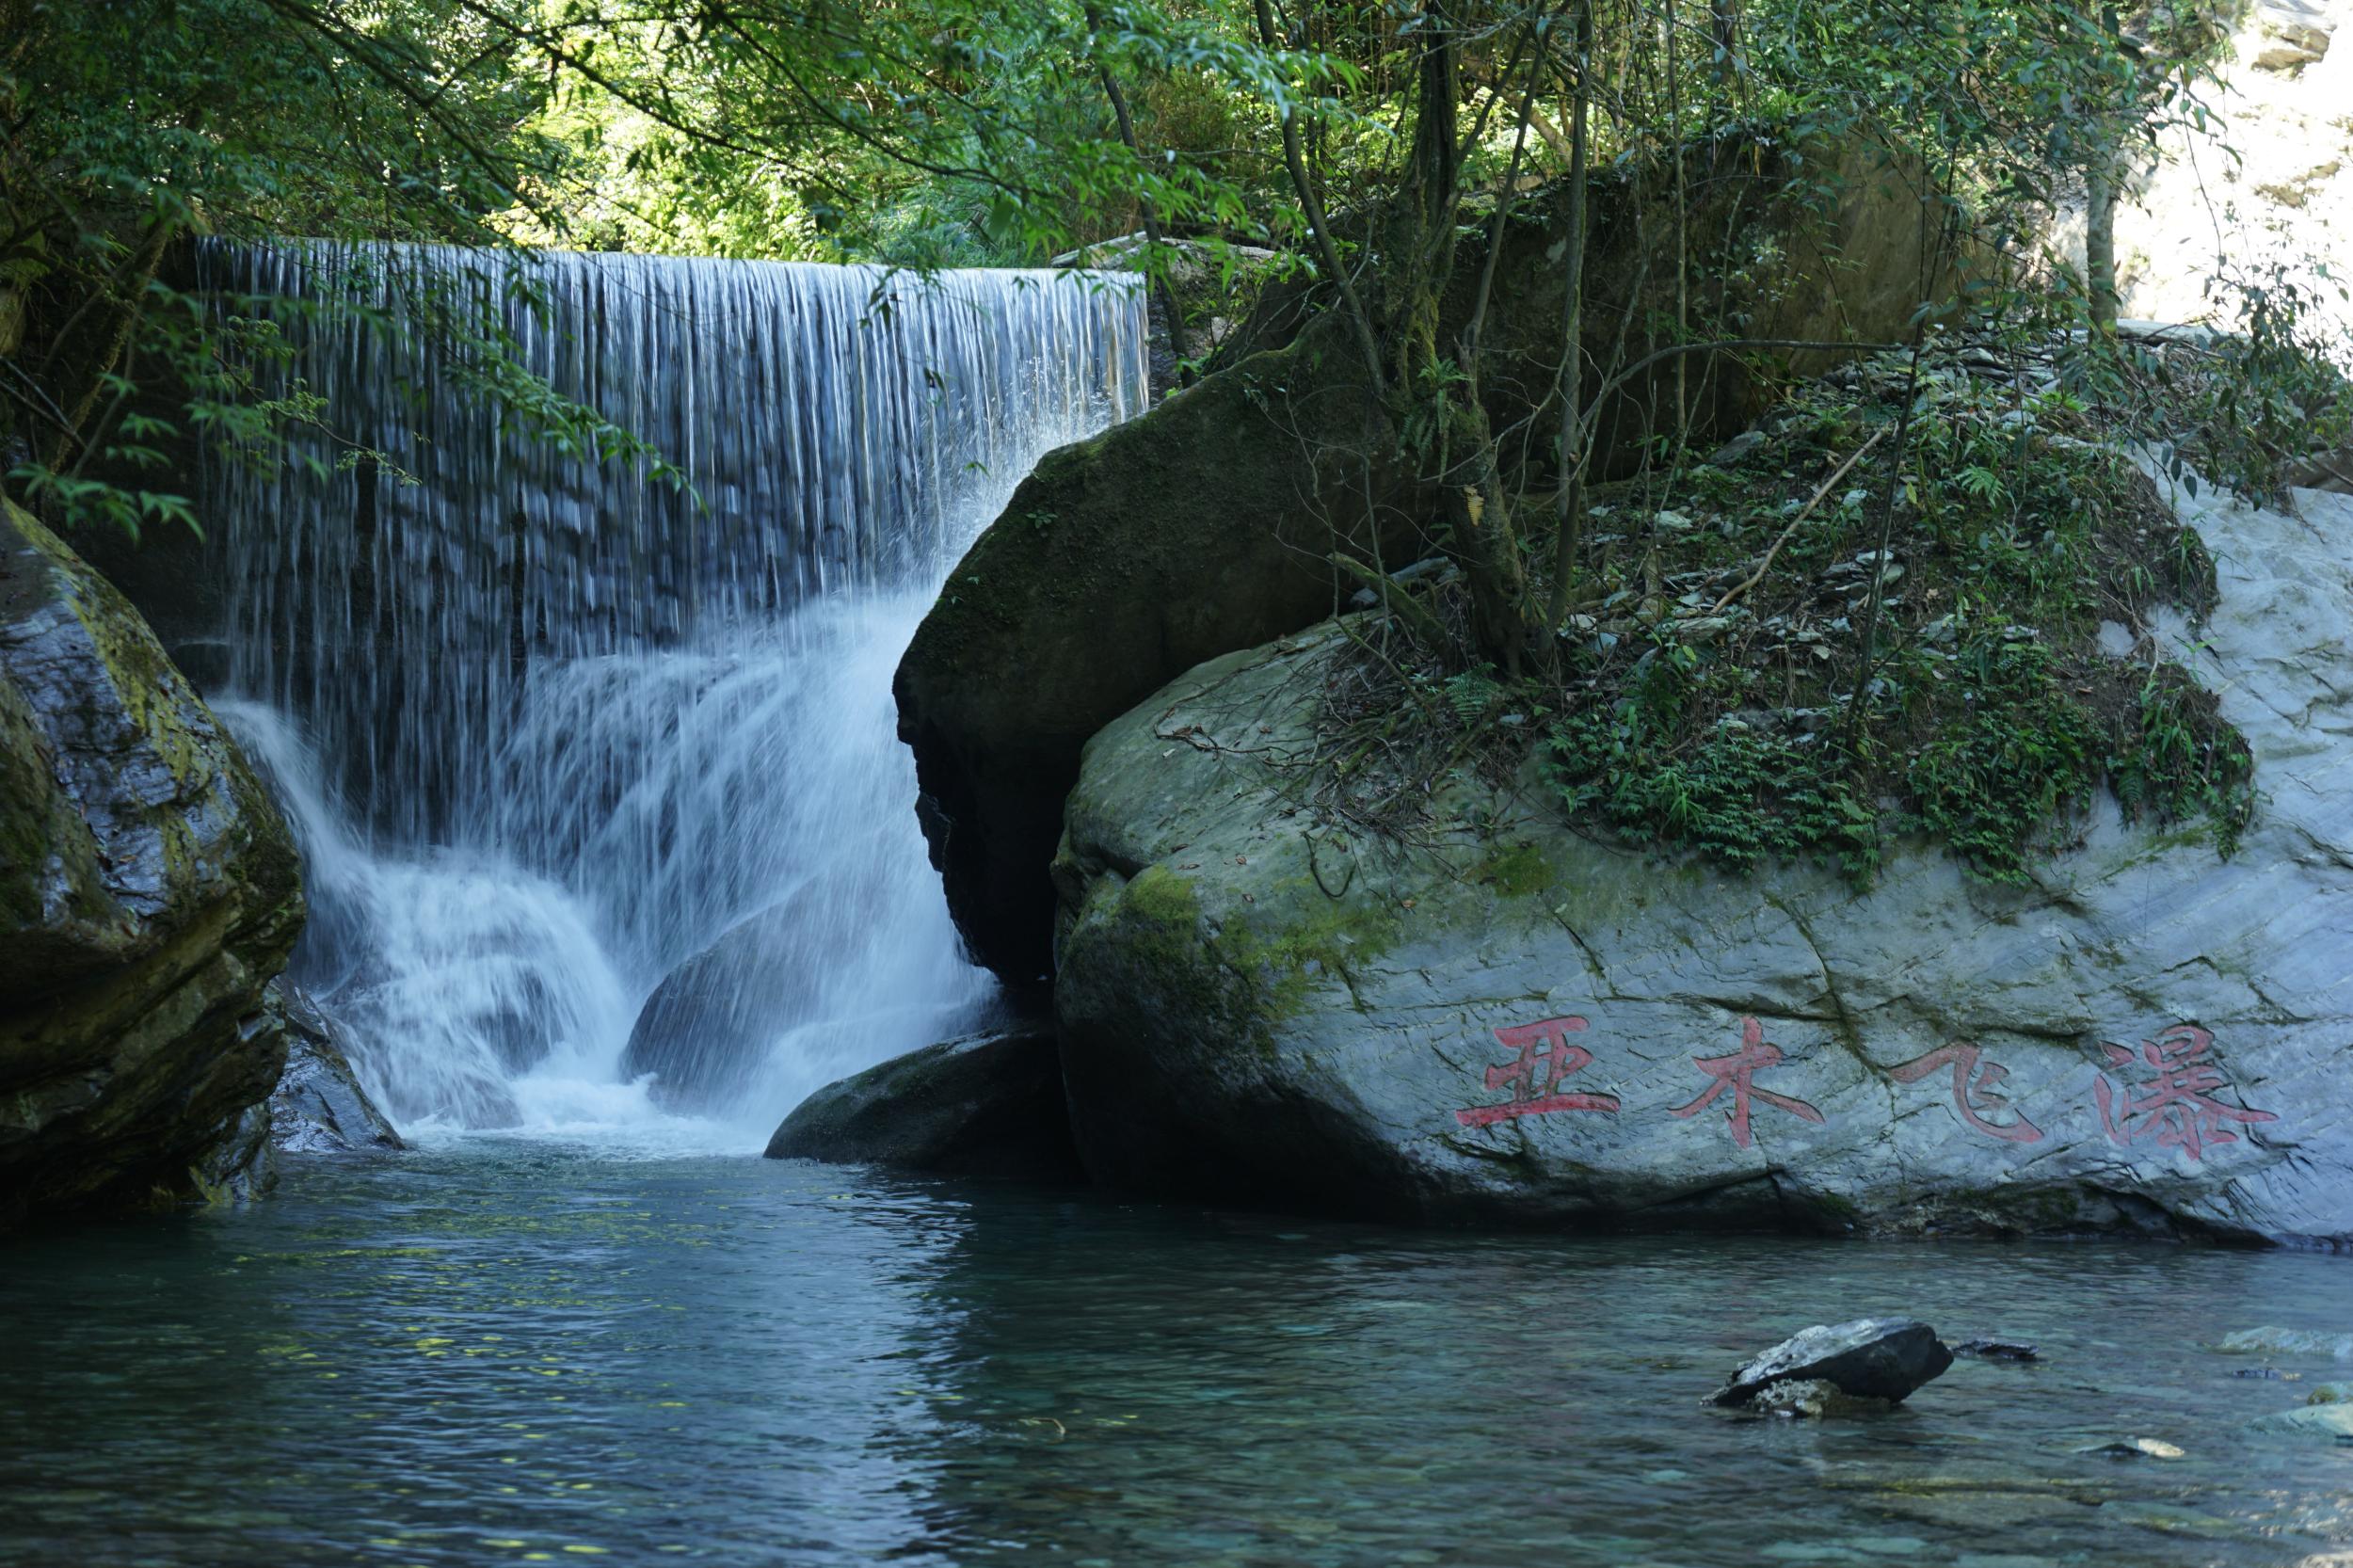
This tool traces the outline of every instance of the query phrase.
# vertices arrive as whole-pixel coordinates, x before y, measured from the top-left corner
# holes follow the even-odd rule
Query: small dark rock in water
[[[1995,1338],[1979,1337],[1963,1341],[1951,1347],[1954,1356],[2019,1362],[2032,1362],[2040,1359],[2037,1347],[2030,1344]]]
[[[768,1158],[803,1158],[964,1176],[1000,1176],[1040,1180],[1078,1180],[1081,1175],[1071,1137],[1056,1037],[1049,1030],[979,1035],[923,1048],[818,1090],[785,1118],[765,1151]]]
[[[2232,1374],[2234,1378],[2263,1381],[2281,1381],[2289,1377],[2276,1368],[2267,1367],[2237,1368]]]
[[[1769,1384],[1790,1380],[1826,1382],[1848,1396],[1897,1402],[1950,1368],[1953,1356],[1929,1325],[1911,1319],[1862,1319],[1833,1326],[1818,1325],[1806,1329],[1741,1367],[1711,1400],[1725,1407],[1747,1404]]]

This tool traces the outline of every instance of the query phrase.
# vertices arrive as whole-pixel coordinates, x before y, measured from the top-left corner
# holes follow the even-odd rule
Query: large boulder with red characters
[[[1892,854],[1869,892],[1829,872],[1782,866],[1744,878],[1581,835],[1537,803],[1536,784],[1456,783],[1406,842],[1356,832],[1301,794],[1318,702],[1349,644],[1333,624],[1203,664],[1137,705],[1090,743],[1065,816],[1055,996],[1075,1137],[1094,1176],[1118,1187],[1419,1219],[1556,1225],[1781,1225],[1836,1231],[2140,1232],[2247,1240],[2353,1240],[2353,499],[2304,494],[2299,517],[2200,495],[2182,502],[2219,564],[2220,605],[2202,627],[2157,626],[2253,747],[2258,802],[2236,853],[2224,859],[2205,834],[2154,834],[2099,804],[2076,848],[2037,865],[2024,888],[1977,883],[1931,845]]]

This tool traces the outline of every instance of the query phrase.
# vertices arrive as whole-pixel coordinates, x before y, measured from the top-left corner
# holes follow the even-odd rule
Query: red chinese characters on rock
[[[1919,1082],[1944,1065],[1951,1065],[1954,1105],[1961,1120],[1974,1130],[1996,1139],[2024,1144],[2041,1143],[2044,1132],[1993,1091],[2009,1077],[2006,1067],[1984,1060],[1978,1044],[1960,1040],[1889,1070],[1890,1076],[1899,1083]],[[2011,1120],[1998,1123],[1985,1119],[1987,1113],[2011,1112]]]
[[[1515,1060],[1485,1068],[1484,1081],[1489,1090],[1511,1088],[1513,1096],[1508,1103],[1458,1110],[1455,1116],[1464,1127],[1484,1127],[1513,1118],[1561,1112],[1590,1111],[1615,1113],[1621,1109],[1618,1097],[1609,1094],[1561,1092],[1561,1081],[1593,1062],[1591,1051],[1568,1043],[1566,1035],[1589,1029],[1589,1021],[1579,1016],[1495,1029],[1494,1033],[1502,1046],[1519,1052]]]
[[[2176,1025],[2141,1045],[2138,1053],[2111,1041],[2102,1047],[2120,1082],[2112,1088],[2108,1072],[2095,1080],[2095,1096],[2105,1129],[2113,1142],[2125,1147],[2153,1135],[2158,1146],[2183,1149],[2194,1162],[2202,1160],[2207,1147],[2239,1142],[2228,1124],[2252,1125],[2278,1121],[2277,1114],[2227,1105],[2213,1097],[2213,1091],[2230,1087],[2228,1079],[2212,1056],[2213,1034],[2204,1029],[2185,1023]],[[2135,1085],[2123,1073],[2144,1065],[2155,1074]]]
[[[1781,1064],[1785,1058],[1778,1046],[1764,1040],[1760,1022],[1752,1016],[1742,1018],[1742,1048],[1738,1054],[1715,1058],[1693,1058],[1694,1064],[1713,1077],[1714,1082],[1692,1102],[1671,1112],[1677,1118],[1689,1118],[1702,1112],[1730,1087],[1735,1102],[1726,1118],[1737,1145],[1747,1149],[1753,1141],[1750,1124],[1752,1096],[1817,1125],[1824,1123],[1824,1114],[1808,1103],[1753,1086],[1755,1073]]]

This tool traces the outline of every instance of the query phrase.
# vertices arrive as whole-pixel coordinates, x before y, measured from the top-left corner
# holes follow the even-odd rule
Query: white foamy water
[[[915,818],[912,760],[896,738],[891,673],[948,568],[1043,452],[1139,410],[1145,393],[1142,302],[1128,286],[1045,274],[948,273],[930,285],[861,269],[556,255],[530,268],[544,309],[504,311],[521,361],[650,440],[687,473],[693,493],[567,455],[496,416],[427,337],[286,314],[290,365],[369,457],[211,475],[208,497],[230,585],[233,695],[215,704],[267,770],[303,844],[312,915],[294,973],[353,1033],[360,1070],[398,1125],[428,1138],[502,1128],[658,1150],[755,1146],[809,1089],[890,1055],[994,1021],[995,985],[963,958]],[[360,293],[400,323],[491,288],[490,261],[460,251],[219,250],[205,257],[216,286],[264,301]],[[648,998],[684,965],[685,973],[632,1042]]]

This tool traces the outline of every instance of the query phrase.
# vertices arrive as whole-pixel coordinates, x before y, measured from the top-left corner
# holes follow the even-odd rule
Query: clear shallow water
[[[2249,1428],[2353,1366],[2323,1356],[2274,1358],[2300,1382],[2248,1381],[2213,1342],[2257,1323],[2353,1333],[2353,1264],[2329,1257],[2117,1247],[1881,1246],[1778,1240],[1555,1240],[1322,1225],[738,1158],[641,1156],[473,1136],[376,1165],[305,1166],[265,1205],[13,1242],[0,1262],[0,1563],[244,1564],[578,1561],[1305,1564],[2296,1564],[2353,1549],[2353,1447]],[[1996,1330],[2042,1344],[2037,1367],[1962,1362],[1895,1416],[1820,1425],[1730,1420],[1696,1401],[1741,1356],[1810,1321],[1902,1309],[1954,1336]],[[2120,1435],[2176,1443],[2183,1460],[2111,1460],[2071,1450]]]

